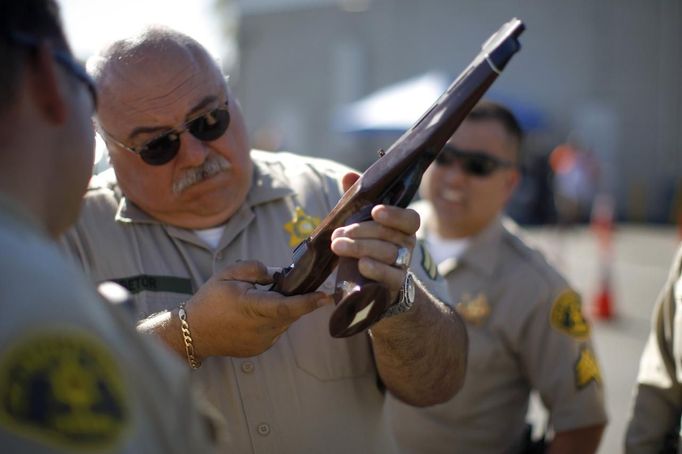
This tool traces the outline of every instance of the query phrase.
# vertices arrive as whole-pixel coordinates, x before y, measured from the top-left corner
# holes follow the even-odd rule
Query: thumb
[[[215,278],[223,280],[233,280],[261,284],[267,284],[272,283],[272,276],[267,267],[261,262],[253,260],[247,261],[240,261],[234,264],[228,266],[214,275]]]
[[[354,172],[350,172],[346,174],[345,174],[342,179],[342,187],[344,192],[348,191],[349,188],[360,178],[360,174]]]

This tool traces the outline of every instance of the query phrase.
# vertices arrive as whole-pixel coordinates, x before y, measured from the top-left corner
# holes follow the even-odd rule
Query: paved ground
[[[648,333],[650,315],[657,295],[666,279],[669,267],[678,243],[677,230],[669,227],[633,226],[619,226],[614,235],[614,251],[612,263],[611,291],[614,302],[615,317],[609,321],[593,320],[595,344],[605,383],[610,421],[599,452],[603,454],[622,453],[622,440],[627,420],[632,389],[635,381],[639,358]],[[563,233],[547,228],[525,230],[528,236],[564,273],[575,287],[583,293],[586,315],[590,315],[590,307],[599,288],[600,264],[597,241],[589,228],[579,228]]]

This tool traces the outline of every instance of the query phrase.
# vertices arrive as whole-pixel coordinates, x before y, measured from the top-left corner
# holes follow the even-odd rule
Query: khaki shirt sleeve
[[[601,374],[590,338],[590,327],[582,316],[580,296],[568,287],[548,291],[547,300],[535,306],[527,321],[520,351],[526,372],[533,387],[538,391],[543,402],[550,412],[550,420],[555,432],[559,432],[606,423],[607,419],[605,408]]]
[[[675,294],[680,292],[682,285],[680,278],[680,271],[682,267],[682,249],[679,250],[667,281],[660,295],[653,314],[652,327],[641,359],[636,389],[625,439],[626,453],[637,453],[660,452],[667,435],[675,433],[680,421],[682,406],[682,387],[675,367],[676,357],[679,361],[680,348],[675,344],[681,341],[677,328],[682,321],[676,310],[676,299]]]

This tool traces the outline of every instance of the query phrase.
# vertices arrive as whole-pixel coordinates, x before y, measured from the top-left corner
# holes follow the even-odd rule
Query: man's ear
[[[34,58],[30,59],[27,68],[28,71],[27,78],[31,96],[37,108],[45,117],[48,121],[57,124],[61,124],[65,122],[68,114],[66,94],[64,91],[64,87],[60,80],[56,61],[53,57],[50,46],[47,42],[43,41],[36,49]]]

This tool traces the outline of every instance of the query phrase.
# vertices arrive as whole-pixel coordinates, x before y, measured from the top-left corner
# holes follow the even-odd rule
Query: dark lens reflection
[[[513,165],[509,162],[503,161],[495,157],[483,152],[473,151],[462,151],[450,145],[446,145],[435,159],[436,165],[445,166],[449,165],[455,161],[459,163],[464,172],[470,175],[481,177],[488,176],[501,167],[507,167]]]
[[[189,122],[186,127],[193,136],[202,141],[212,141],[217,139],[223,135],[229,126],[230,120],[229,109],[225,106],[215,109],[208,113]],[[145,145],[140,151],[140,155],[145,162],[151,165],[162,165],[171,161],[177,154],[180,148],[180,133],[175,131],[171,131],[166,134],[154,139]]]

